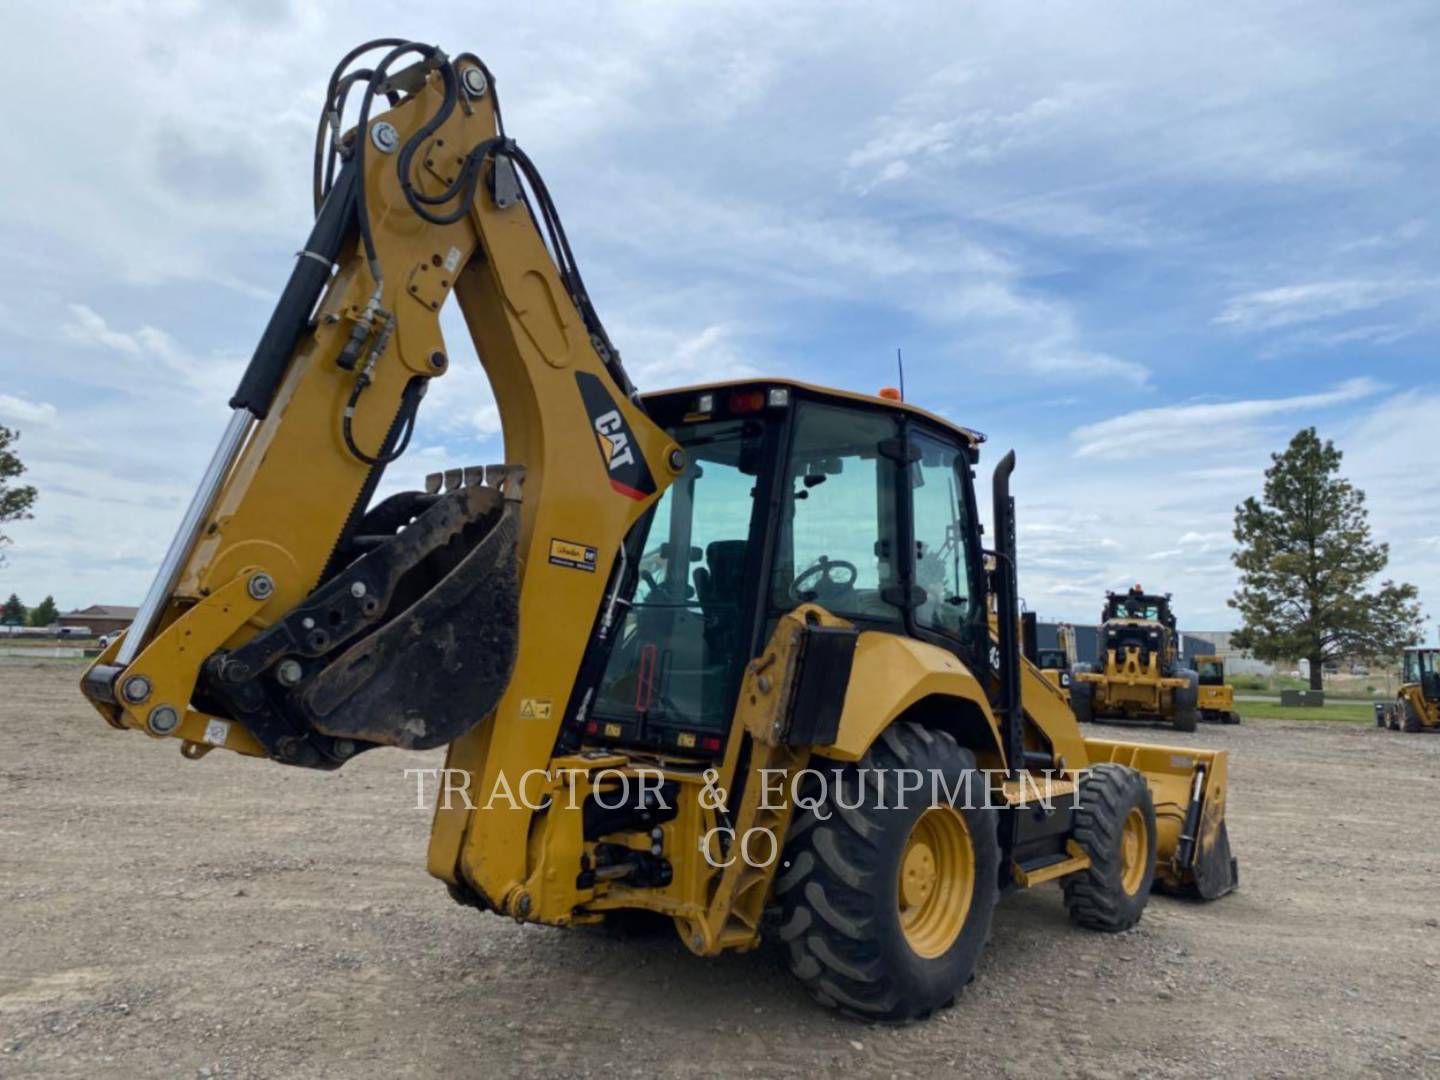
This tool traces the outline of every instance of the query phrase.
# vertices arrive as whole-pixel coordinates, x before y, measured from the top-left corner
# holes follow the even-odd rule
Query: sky
[[[1368,493],[1373,531],[1391,546],[1390,576],[1417,584],[1429,612],[1440,612],[1440,490],[1433,446],[1440,415],[1440,127],[1440,6],[1427,2],[1061,3],[541,3],[499,10],[479,4],[145,3],[22,5],[9,10],[12,81],[32,104],[10,112],[0,193],[0,423],[22,431],[18,448],[40,493],[33,520],[11,525],[0,591],[61,604],[138,603],[227,417],[226,404],[309,226],[311,141],[326,78],[341,53],[371,36],[409,36],[480,54],[496,74],[508,129],[543,170],[600,313],[642,390],[763,372],[870,392],[895,382],[894,350],[904,348],[907,398],[990,436],[981,467],[1016,449],[1021,594],[1042,617],[1093,621],[1107,587],[1170,590],[1183,628],[1231,628],[1233,508],[1260,489],[1270,454],[1309,424],[1344,450],[1343,473]],[[390,471],[397,478],[500,458],[499,421],[478,364],[460,362],[430,392],[411,453]],[[474,357],[454,305],[442,317],[452,357]]]

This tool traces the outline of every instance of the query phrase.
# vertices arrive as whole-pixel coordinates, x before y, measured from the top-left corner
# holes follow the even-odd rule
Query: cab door
[[[908,483],[902,484],[901,516],[908,554],[905,569],[910,590],[909,630],[914,636],[957,652],[977,673],[989,667],[989,638],[983,568],[974,502],[970,451],[953,440],[913,422],[907,422]]]

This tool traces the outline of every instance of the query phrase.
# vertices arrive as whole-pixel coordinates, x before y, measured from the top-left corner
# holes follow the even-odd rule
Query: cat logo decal
[[[620,409],[599,377],[585,372],[576,372],[577,384],[594,432],[599,453],[611,485],[617,492],[633,499],[642,500],[654,494],[656,489],[652,474],[636,446],[633,434]]]

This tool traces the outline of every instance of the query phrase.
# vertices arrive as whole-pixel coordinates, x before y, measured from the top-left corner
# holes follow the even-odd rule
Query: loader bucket
[[[1164,892],[1212,901],[1234,890],[1238,884],[1238,863],[1231,853],[1225,819],[1225,803],[1228,785],[1227,752],[1092,739],[1084,740],[1092,765],[1110,761],[1134,768],[1145,776],[1155,806],[1157,831],[1156,886]]]

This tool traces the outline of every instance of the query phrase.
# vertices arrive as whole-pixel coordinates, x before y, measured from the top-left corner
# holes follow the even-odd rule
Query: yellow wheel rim
[[[935,958],[946,952],[959,936],[968,915],[974,892],[975,866],[974,849],[968,828],[961,814],[948,805],[929,808],[915,823],[901,855],[898,885],[898,898],[901,927],[910,948],[922,958]]]
[[[1121,883],[1126,895],[1134,895],[1139,891],[1145,874],[1148,857],[1148,829],[1145,817],[1140,807],[1133,807],[1127,815],[1123,826],[1121,840]]]

